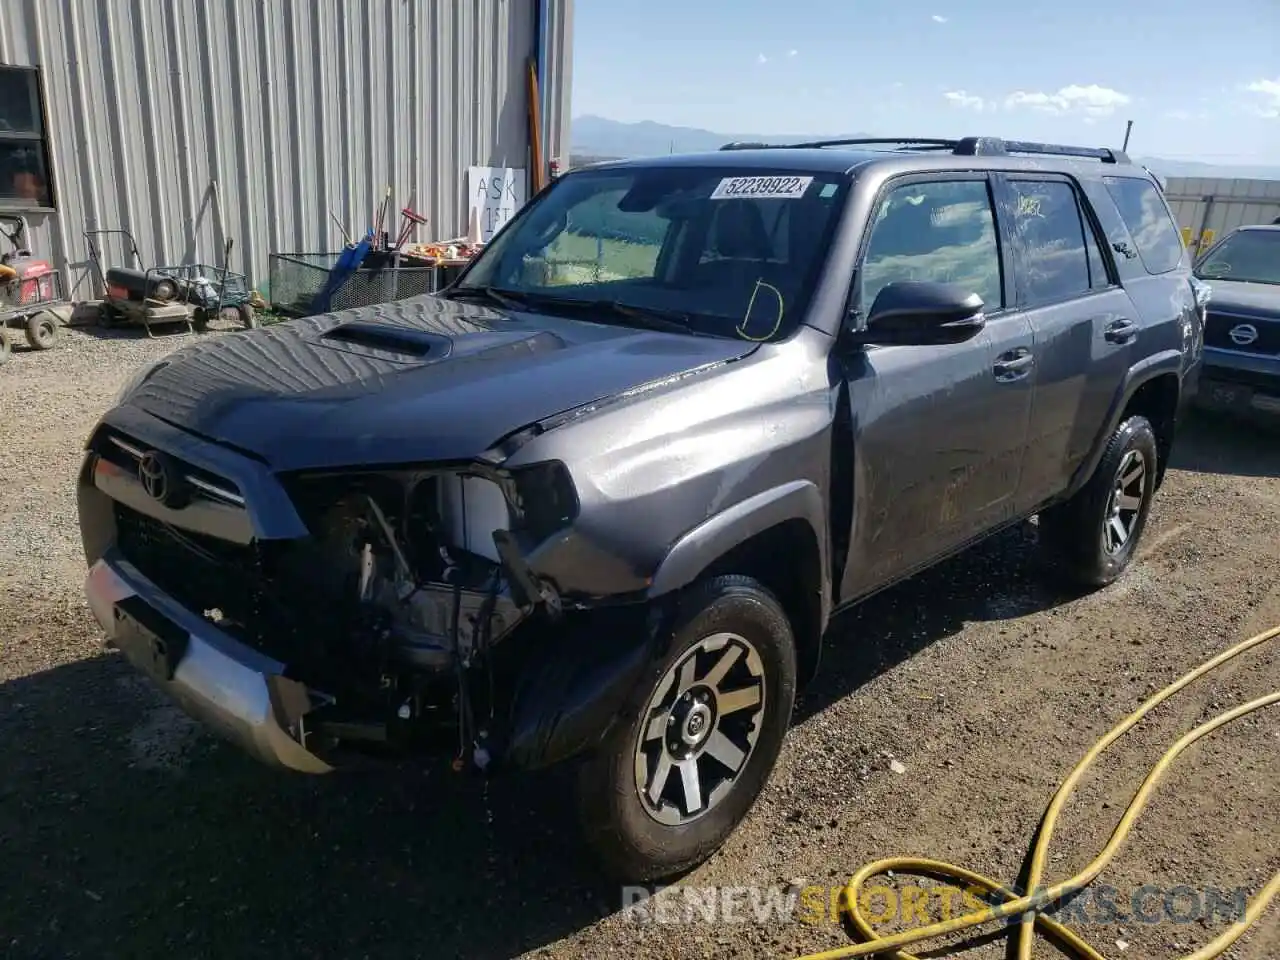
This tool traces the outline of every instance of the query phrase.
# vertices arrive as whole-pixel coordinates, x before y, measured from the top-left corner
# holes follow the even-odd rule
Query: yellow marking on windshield
[[[739,336],[745,339],[757,342],[768,340],[777,333],[781,325],[785,310],[783,294],[774,286],[760,279],[756,279],[742,322],[736,329]],[[747,332],[746,327],[759,292],[762,287],[770,291],[777,297],[777,315],[772,327],[764,336],[753,336]]]

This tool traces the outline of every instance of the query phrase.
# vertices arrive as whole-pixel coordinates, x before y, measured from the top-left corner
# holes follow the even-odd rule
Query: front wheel
[[[41,311],[30,316],[26,322],[26,337],[29,345],[36,350],[48,350],[56,345],[58,337],[58,325],[57,318],[51,313],[47,311]]]
[[[794,639],[789,622],[777,599],[754,579],[725,575],[697,585],[681,600],[681,611],[664,657],[657,660],[634,692],[612,731],[579,770],[578,801],[586,836],[611,874],[630,881],[654,880],[683,872],[707,858],[727,839],[754,803],[776,762],[794,705],[796,674]]]
[[[1102,587],[1114,581],[1130,566],[1149,513],[1159,471],[1157,443],[1150,422],[1143,416],[1133,416],[1122,422],[1111,437],[1094,473],[1084,487],[1069,500],[1042,513],[1040,519],[1041,536],[1058,556],[1070,577],[1085,586]]]

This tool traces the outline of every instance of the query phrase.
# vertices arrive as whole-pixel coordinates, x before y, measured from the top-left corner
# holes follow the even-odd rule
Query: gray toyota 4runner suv
[[[1199,367],[1203,318],[1180,237],[1153,177],[1118,152],[975,138],[956,141],[840,141],[603,164],[567,173],[528,203],[453,285],[438,295],[293,321],[198,342],[137,373],[91,434],[78,486],[90,606],[116,648],[207,725],[273,765],[320,773],[371,753],[413,751],[464,768],[531,770],[572,760],[584,828],[609,869],[638,881],[676,874],[710,855],[749,811],[778,757],[798,687],[814,672],[832,614],[994,532],[1038,513],[1040,537],[1077,581],[1103,586],[1130,564]]]

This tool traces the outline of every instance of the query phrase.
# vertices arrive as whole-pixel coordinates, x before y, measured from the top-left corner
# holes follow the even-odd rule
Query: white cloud
[[[896,81],[891,84],[892,89],[901,89],[905,84],[901,81]]]
[[[1257,80],[1246,85],[1244,89],[1249,93],[1254,95],[1249,105],[1250,109],[1259,116],[1268,119],[1280,118],[1280,78]]]
[[[758,55],[756,60],[757,64],[764,64],[768,62],[768,57],[762,53],[758,54]]]
[[[788,57],[794,57],[798,54],[798,50],[794,49],[790,49],[787,54]]]
[[[1005,98],[1005,107],[1012,109],[1025,107],[1053,114],[1081,114],[1091,117],[1105,117],[1131,102],[1131,97],[1119,91],[1095,84],[1085,85],[1072,84],[1064,87],[1053,93],[1016,91]]]
[[[934,22],[939,24],[943,24],[948,22],[948,18],[937,14],[933,14],[931,18]]]
[[[982,97],[970,94],[963,90],[956,90],[943,93],[944,98],[956,107],[981,112],[995,104],[989,104]]]

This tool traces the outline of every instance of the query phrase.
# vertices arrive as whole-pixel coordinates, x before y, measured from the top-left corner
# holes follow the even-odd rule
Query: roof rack
[[[1006,140],[990,137],[967,137],[958,139],[920,138],[846,138],[783,144],[769,144],[757,142],[734,142],[723,145],[722,150],[806,148],[824,148],[828,147],[894,145],[899,149],[948,151],[957,156],[1004,156],[1018,154],[1061,156],[1095,159],[1105,163],[1118,164],[1131,162],[1123,151],[1110,148],[1085,147],[1025,141]]]

